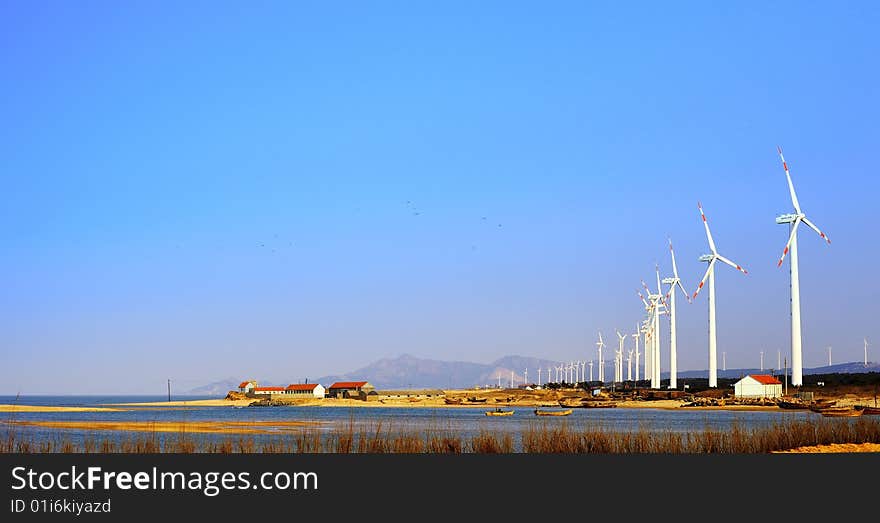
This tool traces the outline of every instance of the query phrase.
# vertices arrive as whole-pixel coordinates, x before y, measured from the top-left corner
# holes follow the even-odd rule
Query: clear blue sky
[[[616,348],[615,328],[632,332],[643,316],[639,280],[654,281],[654,264],[669,272],[667,235],[674,241],[680,275],[691,292],[706,268],[697,258],[708,249],[696,204],[702,201],[719,251],[749,269],[747,277],[723,265],[717,271],[718,354],[727,352],[727,367],[758,367],[761,349],[770,368],[789,345],[789,266],[775,267],[788,233],[773,218],[792,209],[776,146],[783,146],[804,212],[833,239],[829,247],[805,227],[799,235],[805,367],[825,364],[829,345],[835,362],[862,360],[864,336],[880,351],[876,222],[880,6],[874,2],[311,2],[7,1],[0,4],[0,143],[4,202],[0,209],[0,393],[164,393],[167,377],[182,390],[232,375],[290,382],[353,370],[376,359],[406,353],[435,359],[486,362],[510,353],[561,360],[595,358],[597,330]],[[679,369],[707,369],[707,292],[690,306],[679,299]]]

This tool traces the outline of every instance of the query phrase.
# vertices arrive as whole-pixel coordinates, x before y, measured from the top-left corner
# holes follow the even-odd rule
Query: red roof
[[[274,386],[272,387],[257,387],[253,390],[256,391],[283,391],[286,389],[283,387],[278,386]]]
[[[240,383],[239,388],[243,388],[250,384],[252,382],[248,381],[243,381],[245,382]]]
[[[287,386],[286,390],[296,390],[311,391],[317,387],[318,383],[314,383],[310,384],[291,384]]]
[[[331,385],[329,389],[351,389],[358,388],[362,387],[368,383],[367,381],[357,381],[355,382],[337,382]]]
[[[760,383],[765,385],[769,385],[782,384],[776,378],[770,375],[750,375],[750,377],[754,379]]]

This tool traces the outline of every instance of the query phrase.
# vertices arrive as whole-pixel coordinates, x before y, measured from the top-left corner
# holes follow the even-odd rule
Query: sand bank
[[[10,425],[33,426],[61,429],[73,429],[101,431],[171,432],[176,433],[214,433],[237,434],[276,434],[298,430],[304,427],[321,425],[319,422],[307,421],[191,421],[128,421],[124,422],[112,421],[12,421]]]
[[[0,412],[95,412],[124,411],[128,409],[123,409],[104,407],[80,407],[58,406],[21,405],[0,404]]]

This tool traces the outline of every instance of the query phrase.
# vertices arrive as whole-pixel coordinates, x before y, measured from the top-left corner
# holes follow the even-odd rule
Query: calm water
[[[495,432],[510,432],[516,441],[521,433],[528,429],[563,423],[574,429],[581,427],[595,427],[611,431],[692,432],[708,428],[723,431],[729,430],[735,425],[746,430],[781,422],[814,418],[817,414],[806,411],[739,411],[671,410],[644,408],[576,409],[567,417],[535,417],[532,407],[512,407],[515,415],[504,417],[484,416],[485,408],[323,407],[163,407],[126,407],[124,412],[105,412],[2,413],[0,420],[22,420],[169,421],[317,421],[319,430],[330,431],[354,423],[356,428],[376,427],[380,422],[383,430],[450,432],[467,438],[484,430]],[[114,403],[166,401],[167,397],[157,396],[22,396],[17,399],[18,404],[99,407]],[[63,438],[80,442],[83,438],[130,437],[131,432],[97,431],[16,426],[16,434],[30,434],[34,440]],[[199,434],[200,438],[230,439],[231,435]],[[0,403],[16,403],[16,397],[0,395]],[[212,397],[173,397],[177,400],[216,399]],[[159,437],[176,437],[172,434],[159,433]],[[7,424],[0,431],[5,434]]]

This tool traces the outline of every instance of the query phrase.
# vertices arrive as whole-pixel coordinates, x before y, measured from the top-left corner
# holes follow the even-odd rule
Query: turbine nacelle
[[[776,224],[783,224],[792,223],[799,218],[803,218],[806,216],[803,214],[783,214],[775,218]]]
[[[704,262],[711,262],[715,256],[714,254],[704,254],[699,257],[699,261]]]

